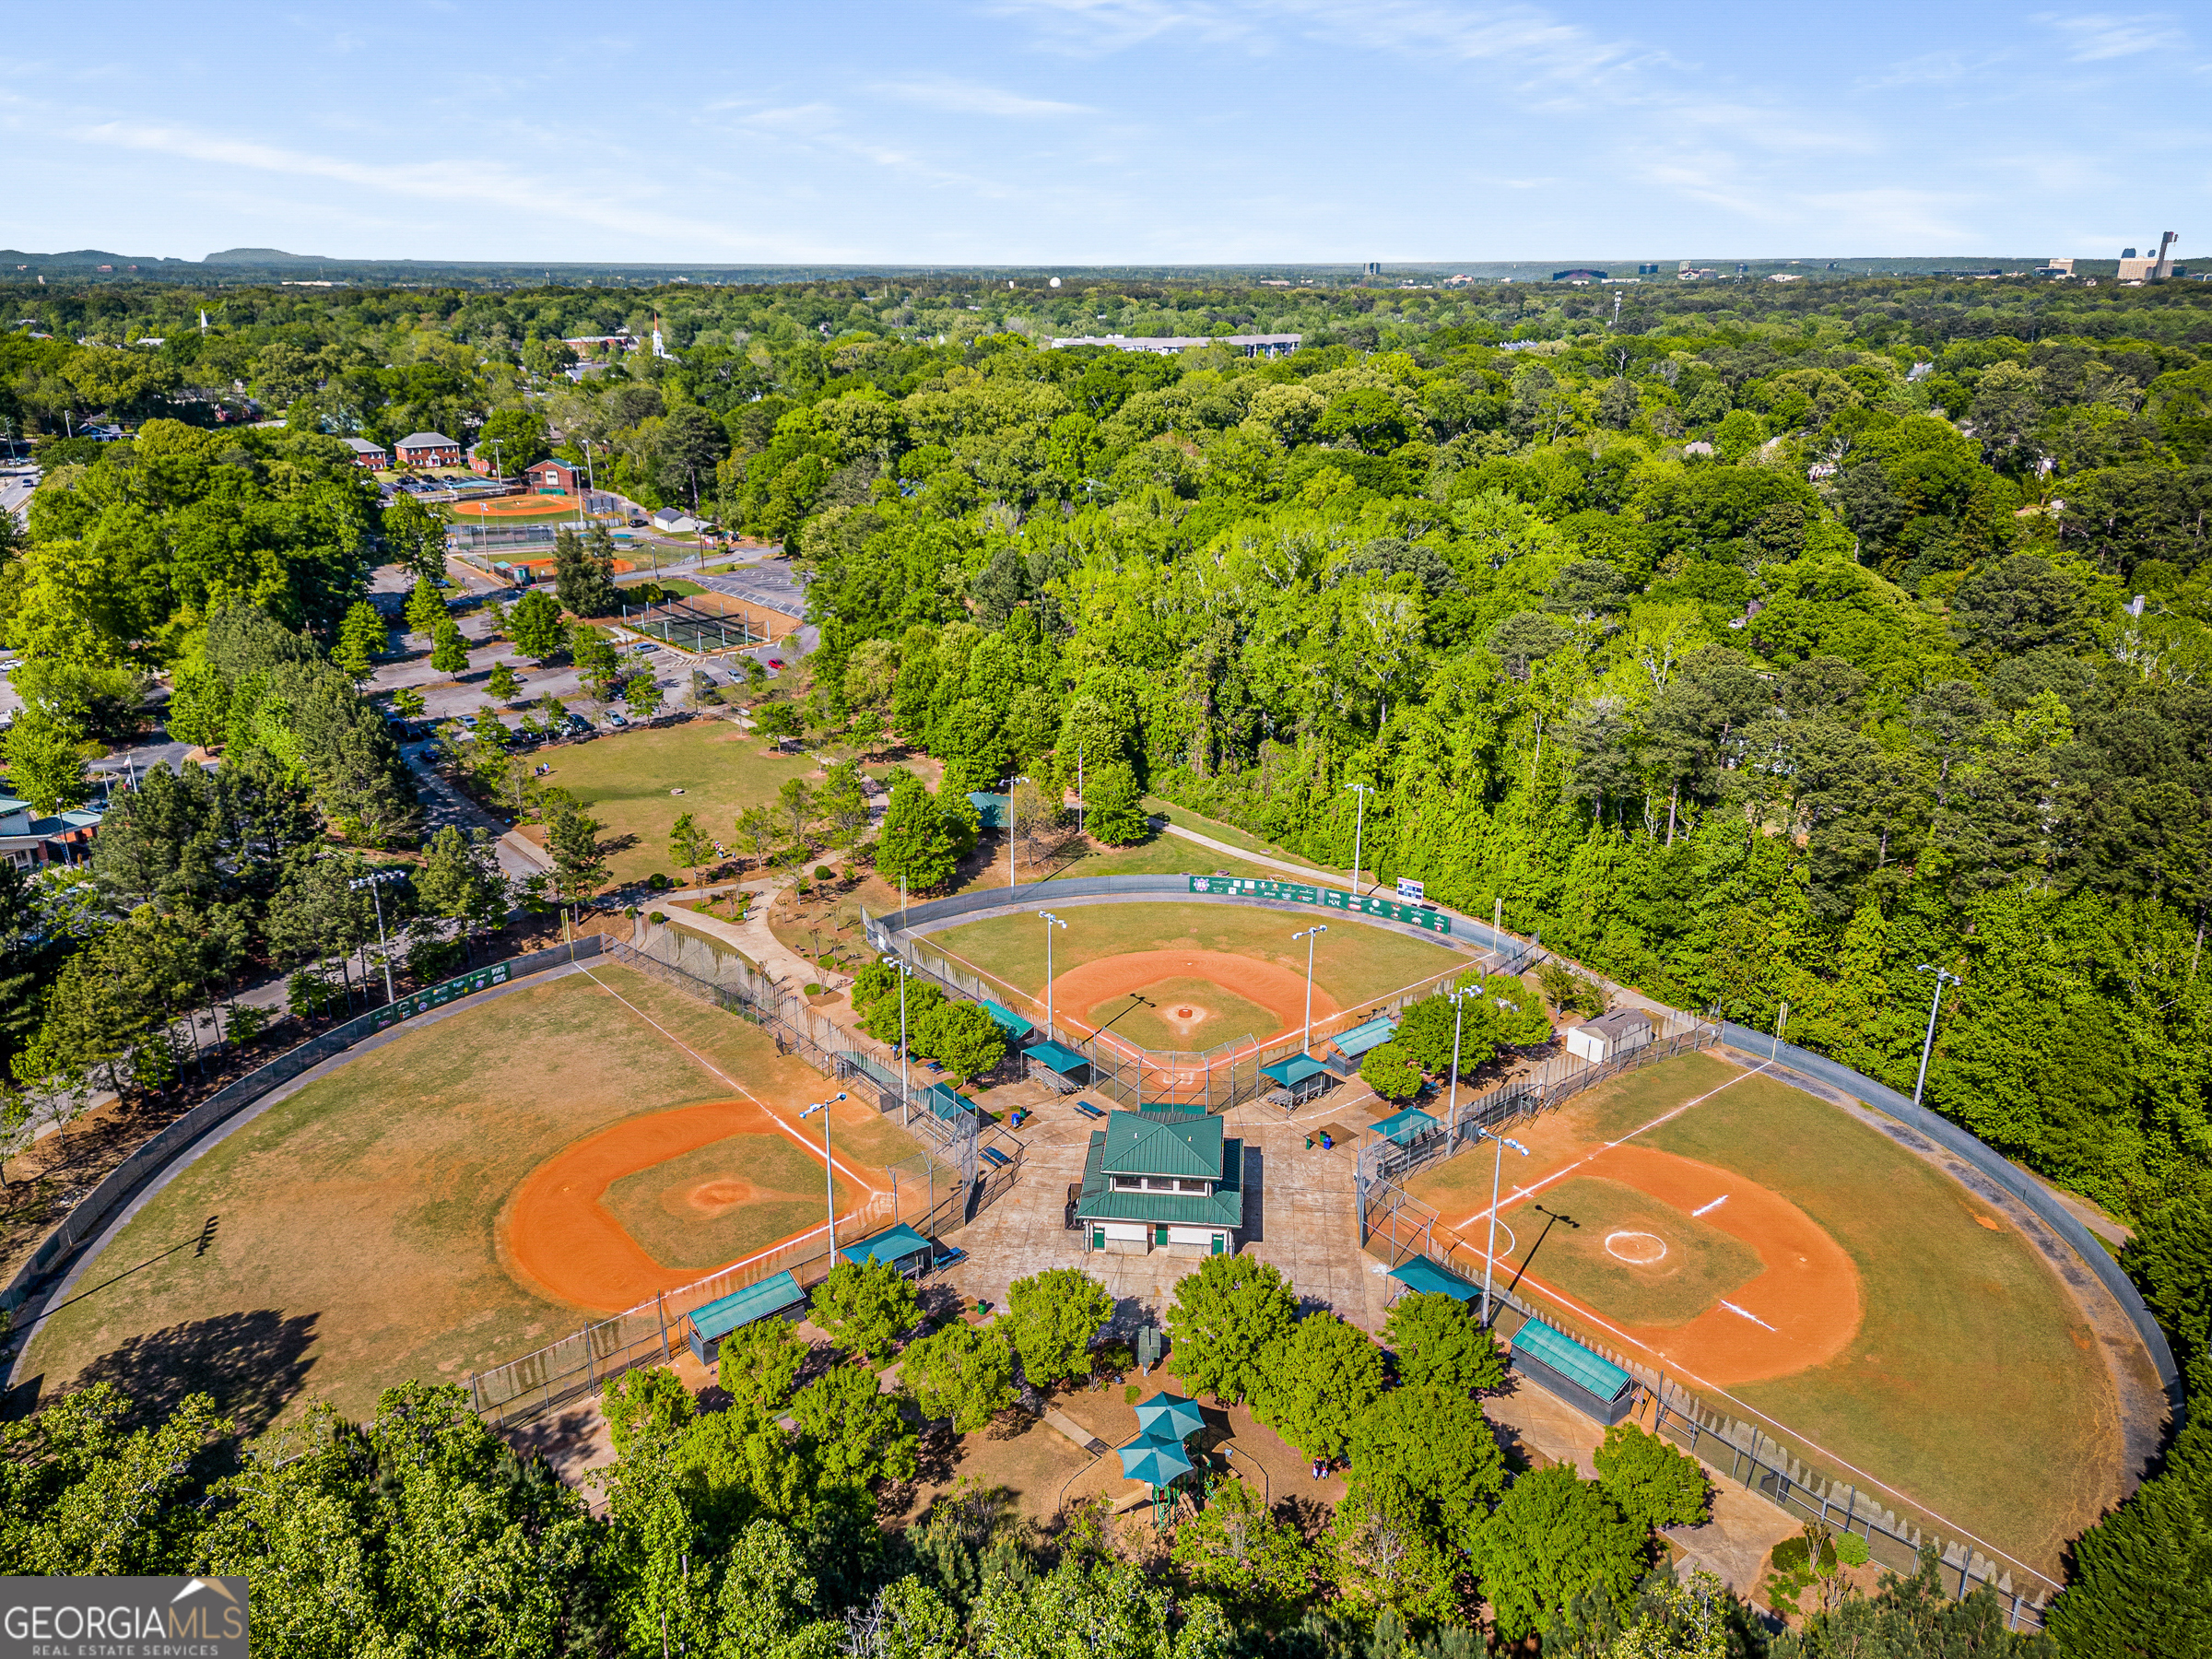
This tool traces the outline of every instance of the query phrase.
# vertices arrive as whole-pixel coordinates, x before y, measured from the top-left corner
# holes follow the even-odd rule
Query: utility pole
[[[1530,1156],[1527,1148],[1519,1143],[1478,1125],[1477,1135],[1498,1143],[1493,1179],[1493,1202],[1489,1212],[1488,1241],[1486,1254],[1481,1323],[1486,1329],[1489,1328],[1492,1319],[1492,1281],[1494,1270],[1496,1237],[1501,1182],[1502,1151],[1509,1147],[1525,1158]]]
[[[1947,970],[1930,964],[1920,964],[1916,971],[1934,973],[1937,977],[1912,1099],[1916,1108],[1921,1104],[1943,990],[1946,983],[1956,985],[1963,982],[1961,977],[1951,973]]]
[[[1464,986],[1444,994],[1454,1006],[1454,1037],[1452,1057],[1450,1090],[1450,1104],[1446,1122],[1448,1128],[1456,1123],[1456,1104],[1459,1076],[1459,1061],[1464,1012],[1464,1001],[1468,995],[1479,994],[1480,988]]]
[[[1024,775],[1018,775],[1002,781],[1002,787],[1006,791],[1006,825],[1009,854],[1009,892],[1016,887],[1017,840],[1015,824],[1013,787],[1019,782],[1032,781]]]
[[[386,982],[388,1004],[396,1000],[389,959],[389,951],[381,908],[381,897],[378,890],[382,883],[402,879],[404,872],[394,870],[381,872],[348,880],[348,887],[355,891],[365,888],[371,891],[379,928],[380,948],[383,960],[383,971]]]
[[[1054,929],[1065,929],[1069,924],[1050,912],[1041,912],[1038,913],[1046,925],[1047,966],[1046,1004],[1048,1041],[1057,1040],[1053,1037],[1053,933]]]
[[[1359,888],[1363,831],[1364,803],[1366,794],[1373,792],[1373,785],[1355,783],[1347,786],[1358,794],[1358,808],[1356,819],[1355,855],[1351,875],[1353,890],[1357,895]]]
[[[913,972],[912,967],[898,956],[887,953],[879,957],[879,962],[893,969],[899,974],[900,1021],[900,1053],[901,1092],[901,1127],[909,1126],[911,1120],[910,1059],[907,1047],[907,982]]]
[[[1307,977],[1302,1052],[1310,1051],[1314,950],[1317,935],[1328,931],[1326,924],[1318,924],[1291,935],[1294,943],[1300,937],[1307,938],[1309,945],[1309,968]]]

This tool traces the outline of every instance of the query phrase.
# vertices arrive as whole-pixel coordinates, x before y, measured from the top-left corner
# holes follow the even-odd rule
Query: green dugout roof
[[[1522,1326],[1510,1344],[1514,1352],[1527,1354],[1603,1402],[1613,1403],[1628,1391],[1633,1381],[1628,1372],[1555,1328],[1532,1319]]]
[[[840,1253],[846,1261],[858,1264],[873,1261],[895,1265],[919,1253],[927,1253],[931,1247],[928,1241],[910,1227],[900,1224],[855,1244],[844,1247]]]
[[[1326,1066],[1303,1053],[1261,1069],[1261,1075],[1287,1087],[1293,1087],[1313,1077],[1327,1075]]]
[[[713,1342],[739,1328],[807,1301],[807,1297],[788,1270],[721,1298],[693,1311],[688,1318],[701,1340]]]
[[[1018,1041],[1030,1034],[1034,1028],[1033,1023],[1022,1018],[1002,1005],[984,998],[979,1005],[1008,1036]]]
[[[1418,1136],[1438,1127],[1438,1120],[1419,1108],[1408,1107],[1370,1125],[1373,1132],[1393,1143],[1405,1146]]]
[[[1329,1040],[1332,1047],[1347,1058],[1356,1058],[1391,1040],[1394,1036],[1395,1025],[1387,1016],[1378,1016]]]
[[[1442,1269],[1425,1257],[1414,1257],[1388,1275],[1417,1293],[1449,1295],[1464,1301],[1477,1294],[1477,1287]]]
[[[1053,1072],[1066,1075],[1081,1069],[1091,1063],[1081,1054],[1053,1041],[1043,1041],[1033,1045],[1025,1051],[1027,1057],[1042,1065]]]

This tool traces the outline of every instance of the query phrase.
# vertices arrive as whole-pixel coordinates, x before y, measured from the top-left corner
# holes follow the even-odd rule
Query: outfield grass
[[[1613,1141],[1692,1098],[1712,1097],[1638,1137],[1639,1143],[1742,1174],[1794,1203],[1841,1245],[1859,1271],[1864,1311],[1858,1334],[1834,1360],[1785,1378],[1739,1385],[1732,1393],[1804,1438],[1898,1488],[1932,1512],[2057,1576],[2063,1546],[2122,1494],[2116,1394],[2095,1336],[2050,1263],[2000,1216],[1934,1166],[1842,1109],[1704,1053],[1646,1066],[1592,1090],[1530,1125],[1524,1136],[1541,1152]],[[1488,1206],[1491,1160],[1461,1156],[1414,1180],[1410,1189],[1453,1223]]]
[[[677,1039],[787,1116],[820,1094],[821,1077],[744,1021],[627,970],[601,965],[592,971],[640,1011],[634,1014],[583,974],[532,984],[398,1034],[284,1099],[218,1144],[153,1196],[77,1281],[76,1300],[40,1325],[24,1370],[46,1394],[104,1377],[157,1408],[205,1388],[251,1432],[321,1396],[355,1417],[371,1412],[380,1389],[410,1378],[453,1382],[577,1329],[589,1316],[523,1288],[499,1259],[498,1221],[510,1195],[530,1171],[570,1143],[623,1119],[731,1095],[731,1087],[669,1040]],[[919,1147],[872,1109],[851,1103],[836,1108],[839,1159],[878,1167]],[[202,1253],[194,1245],[208,1218],[217,1218],[213,1243]]]
[[[1086,962],[1142,951],[1195,948],[1252,957],[1305,971],[1306,945],[1289,936],[1324,918],[1204,900],[1073,905],[1063,913],[1070,926],[1054,934],[1052,966],[1057,974]],[[1385,994],[1469,961],[1461,953],[1335,915],[1314,944],[1313,982],[1344,1007]],[[1044,926],[1031,914],[995,917],[925,936],[922,947],[952,952],[1029,994],[1041,995],[1046,971]]]

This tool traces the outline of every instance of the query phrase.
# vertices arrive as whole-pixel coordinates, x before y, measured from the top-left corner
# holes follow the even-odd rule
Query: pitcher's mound
[[[1667,1254],[1667,1248],[1664,1241],[1653,1233],[1624,1230],[1609,1233],[1605,1240],[1605,1248],[1610,1255],[1631,1265],[1645,1265],[1656,1264]]]
[[[760,1194],[753,1183],[738,1179],[716,1179],[700,1182],[688,1188],[672,1188],[664,1197],[664,1206],[673,1214],[681,1215],[687,1213],[715,1218],[742,1205],[754,1201]]]

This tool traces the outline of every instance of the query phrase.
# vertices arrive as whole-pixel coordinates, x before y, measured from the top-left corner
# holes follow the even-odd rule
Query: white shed
[[[1594,1064],[1607,1062],[1653,1041],[1654,1033],[1651,1018],[1636,1009],[1620,1009],[1568,1030],[1564,1039],[1567,1052]]]

